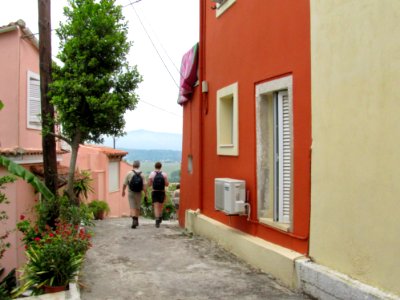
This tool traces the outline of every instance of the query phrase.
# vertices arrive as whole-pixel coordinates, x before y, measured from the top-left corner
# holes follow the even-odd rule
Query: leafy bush
[[[171,189],[175,189],[173,185],[166,190],[166,198],[164,202],[163,210],[162,215],[163,220],[167,220],[171,219],[173,214],[175,214],[176,210],[174,205],[171,200],[170,193],[171,193]],[[142,199],[140,211],[142,216],[146,218],[154,219],[154,214],[152,202],[151,193],[148,193],[151,195]]]
[[[89,209],[93,214],[95,219],[102,219],[102,217],[110,212],[110,210],[109,206],[107,202],[103,200],[94,200],[88,204]]]
[[[90,208],[85,204],[81,202],[79,206],[77,205],[70,205],[70,201],[69,201],[68,197],[64,196],[61,200],[60,207],[60,214],[59,218],[61,221],[69,223],[73,225],[92,226],[94,225],[92,221],[94,217],[92,212]]]
[[[57,223],[55,230],[48,226],[43,232],[39,232],[36,228],[32,228],[28,220],[24,220],[18,224],[20,230],[25,230],[22,232],[33,233],[36,235],[32,241],[32,236],[25,239],[26,255],[28,260],[23,269],[23,273],[21,278],[24,283],[22,286],[14,291],[14,295],[18,296],[28,289],[32,289],[33,294],[37,295],[43,293],[42,289],[45,285],[52,286],[66,286],[69,282],[73,281],[79,270],[82,263],[85,252],[91,247],[90,239],[91,235],[77,225],[76,226],[66,223]]]

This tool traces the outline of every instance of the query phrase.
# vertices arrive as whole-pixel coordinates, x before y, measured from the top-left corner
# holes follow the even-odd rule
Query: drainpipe
[[[203,139],[204,133],[203,122],[203,118],[207,113],[207,108],[208,94],[201,91],[199,115],[200,127],[199,125],[200,132],[199,147],[200,151],[199,164],[199,175],[200,199],[199,208],[201,212],[203,208],[203,197],[204,193],[203,190],[204,186],[203,173],[204,175],[203,166],[204,158]],[[199,53],[199,88],[201,89],[202,83],[205,79],[205,41],[205,31],[206,15],[207,1],[200,1],[200,30]]]

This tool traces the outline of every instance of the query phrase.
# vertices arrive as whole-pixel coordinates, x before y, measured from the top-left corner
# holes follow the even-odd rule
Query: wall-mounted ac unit
[[[229,178],[215,178],[215,209],[220,210],[227,214],[231,215],[236,214],[245,214],[245,196],[246,184],[244,180],[233,179]]]

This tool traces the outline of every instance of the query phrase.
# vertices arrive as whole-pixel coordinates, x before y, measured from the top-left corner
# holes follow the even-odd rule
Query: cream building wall
[[[400,234],[400,121],[400,37],[400,0],[364,0],[360,1],[340,0],[311,0],[312,103],[312,129],[313,133],[312,160],[310,256],[317,263],[338,271],[372,286],[400,295]]]

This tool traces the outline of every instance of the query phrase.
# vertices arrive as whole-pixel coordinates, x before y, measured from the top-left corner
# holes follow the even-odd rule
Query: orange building
[[[198,65],[198,80],[192,92],[181,102],[184,112],[180,223],[195,231],[201,231],[201,224],[216,224],[205,231],[212,231],[220,225],[228,231],[233,230],[275,245],[295,257],[308,254],[309,240],[310,204],[311,95],[310,72],[310,12],[309,1],[269,1],[261,0],[251,1],[228,0],[224,1],[200,1],[200,38],[197,63],[194,59],[194,66]],[[232,191],[238,203],[221,205],[221,201],[232,201],[225,199],[228,188],[235,189],[235,182],[230,179],[245,181],[245,188],[239,186],[239,191]],[[235,248],[229,240],[227,247],[235,252]],[[240,210],[225,207],[231,204]]]

